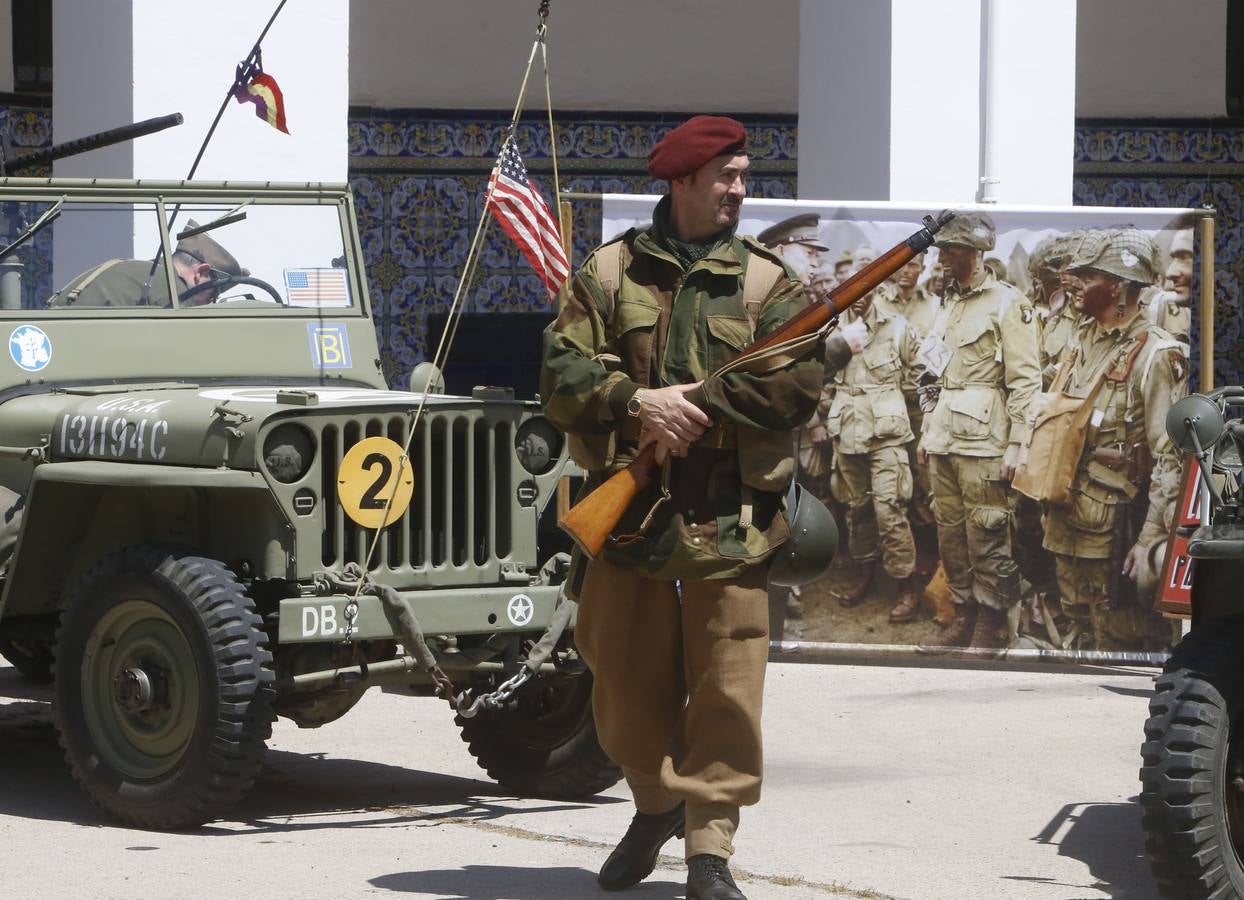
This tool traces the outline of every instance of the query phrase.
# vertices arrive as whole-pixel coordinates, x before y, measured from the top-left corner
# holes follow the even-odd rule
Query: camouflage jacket
[[[555,320],[546,328],[540,391],[547,417],[569,435],[604,447],[587,481],[591,487],[631,461],[637,453],[637,420],[628,415],[625,406],[637,389],[703,381],[702,387],[686,396],[708,414],[715,424],[684,458],[670,458],[660,478],[632,502],[614,534],[633,534],[667,486],[670,495],[640,539],[606,546],[605,558],[659,579],[730,577],[767,558],[789,535],[782,501],[793,470],[793,432],[815,409],[823,378],[820,343],[783,368],[762,374],[735,371],[720,377],[711,374],[738,355],[755,337],[767,334],[808,305],[801,285],[775,255],[752,239],[730,236],[686,269],[664,245],[663,230],[669,203],[668,197],[657,206],[653,227],[626,232],[623,274],[615,292],[603,289],[597,272],[603,254],[620,252],[615,241],[596,249],[575,276]],[[753,255],[775,262],[777,275],[757,310],[743,308],[743,278]]]
[[[1065,393],[1083,397],[1110,356],[1120,354],[1140,333],[1148,333],[1123,382],[1106,381],[1097,398],[1081,464],[1072,483],[1072,500],[1065,506],[1049,506],[1045,518],[1044,547],[1055,552],[1083,558],[1109,558],[1117,508],[1147,491],[1147,511],[1137,541],[1148,547],[1167,535],[1180,485],[1181,461],[1166,432],[1165,419],[1171,404],[1187,393],[1188,365],[1183,345],[1149,321],[1142,311],[1121,327],[1104,329],[1092,318],[1083,319],[1070,346],[1079,348]],[[1139,459],[1149,471],[1137,471]]]
[[[1025,416],[1029,405],[1041,388],[1037,327],[1033,308],[1027,298],[986,270],[967,289],[949,283],[943,306],[928,340],[941,339],[951,354],[939,381],[942,388],[935,408],[924,419],[921,447],[929,453],[983,457],[1004,455],[1008,443],[1026,443],[1030,428]]]
[[[903,388],[913,370],[920,370],[916,358],[920,337],[902,316],[891,312],[890,308],[874,301],[862,317],[870,332],[868,345],[833,376],[834,391],[827,417],[827,428],[839,452],[850,454],[859,454],[910,442],[915,438],[907,412]],[[854,317],[850,308],[839,321],[848,322]]]

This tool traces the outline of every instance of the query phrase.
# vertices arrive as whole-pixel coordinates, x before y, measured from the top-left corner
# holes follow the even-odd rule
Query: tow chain
[[[563,581],[558,604],[545,631],[532,647],[527,658],[521,665],[518,672],[489,693],[481,695],[471,700],[469,688],[459,694],[456,705],[458,715],[465,719],[473,718],[482,710],[497,710],[509,703],[517,691],[535,675],[552,655],[557,644],[565,630],[576,607],[575,602],[566,596]],[[570,563],[570,556],[565,553],[558,553],[548,560],[534,579],[535,583],[550,584],[555,577],[566,577]]]

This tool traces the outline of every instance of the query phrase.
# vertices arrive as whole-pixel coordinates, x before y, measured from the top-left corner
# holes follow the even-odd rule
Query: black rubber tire
[[[622,771],[607,757],[599,743],[591,710],[592,675],[585,669],[578,674],[538,675],[519,689],[510,705],[498,710],[483,710],[474,718],[455,717],[463,738],[479,765],[501,785],[520,794],[553,799],[579,799],[594,796],[620,781]]]
[[[273,667],[266,636],[252,602],[229,570],[215,560],[195,556],[185,549],[143,544],[109,555],[85,573],[70,592],[56,644],[55,721],[60,743],[75,779],[98,806],[128,825],[156,829],[192,828],[219,816],[247,792],[257,776],[273,718]],[[109,670],[126,665],[120,651],[125,639],[109,644],[91,636],[107,622],[127,608],[138,608],[137,626],[162,627],[182,656],[172,654],[194,677],[180,676],[186,701],[181,708],[196,710],[177,722],[186,735],[162,758],[148,745],[128,738],[125,728],[139,716],[125,711],[110,688],[108,702],[100,702],[99,682],[86,676],[92,666]],[[155,772],[126,771],[126,753],[139,760],[154,759]],[[169,702],[158,712],[176,720],[176,703]],[[134,654],[147,653],[141,640],[134,640]]]
[[[0,653],[26,680],[39,684],[50,684],[52,680],[53,655],[51,642],[37,640],[14,640],[0,637]]]
[[[1244,895],[1244,791],[1231,785],[1244,777],[1244,727],[1241,716],[1244,695],[1244,620],[1230,620],[1196,628],[1178,645],[1155,684],[1142,746],[1141,799],[1147,857],[1164,898],[1238,898]]]

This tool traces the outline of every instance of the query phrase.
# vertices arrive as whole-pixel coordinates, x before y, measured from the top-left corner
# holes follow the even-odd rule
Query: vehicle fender
[[[231,566],[247,564],[256,577],[289,578],[295,566],[293,529],[259,473],[224,469],[203,469],[94,461],[75,461],[37,466],[26,501],[21,529],[0,599],[0,615],[9,616],[52,612],[62,607],[65,590],[79,574],[108,552],[139,543],[168,543],[192,547],[198,552]]]

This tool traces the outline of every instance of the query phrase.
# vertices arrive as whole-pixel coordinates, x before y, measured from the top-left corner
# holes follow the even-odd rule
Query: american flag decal
[[[507,139],[490,178],[489,208],[507,234],[515,241],[544,284],[551,301],[570,275],[570,268],[562,246],[559,228],[539,192],[528,178],[526,170],[512,139]]]
[[[324,307],[343,307],[351,305],[346,280],[347,270],[335,268],[307,268],[305,269],[288,269],[284,271],[287,296],[291,306]]]

